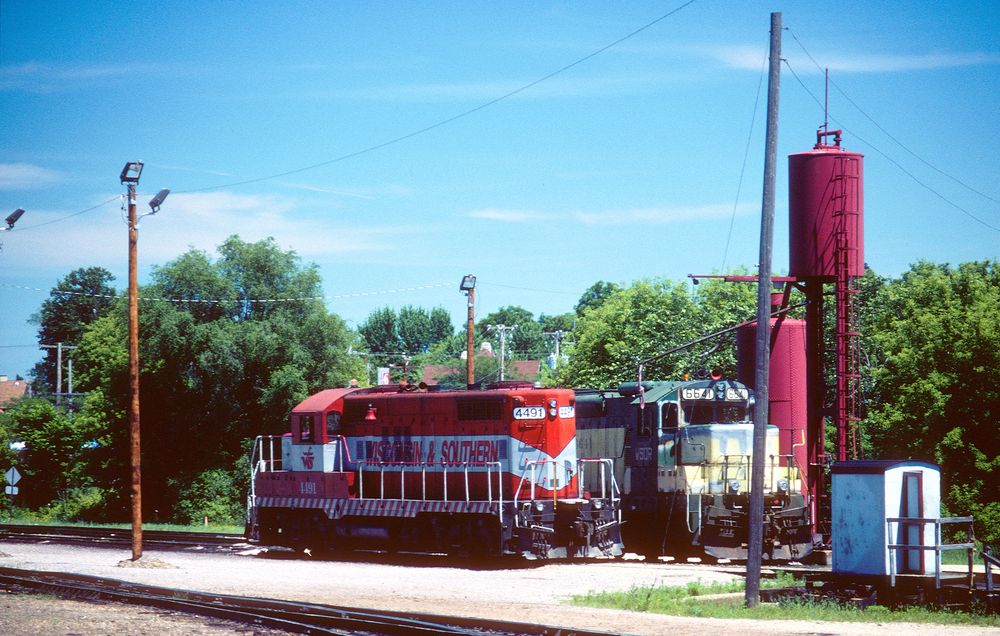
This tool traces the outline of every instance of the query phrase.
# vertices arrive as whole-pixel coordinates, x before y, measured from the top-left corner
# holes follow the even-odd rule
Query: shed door
[[[903,488],[900,517],[923,518],[922,503],[922,472],[905,472],[903,476]],[[901,572],[912,573],[924,573],[924,550],[904,550]],[[901,524],[902,544],[917,546],[923,545],[923,524]]]

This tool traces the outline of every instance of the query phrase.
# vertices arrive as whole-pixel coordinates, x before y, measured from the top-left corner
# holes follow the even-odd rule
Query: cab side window
[[[329,412],[326,417],[326,432],[328,437],[331,437],[340,435],[341,425],[341,414],[336,411]]]
[[[662,424],[664,432],[671,432],[671,429],[676,429],[678,426],[678,409],[676,404],[672,403],[668,403],[663,406],[662,412],[663,420],[663,424]]]
[[[302,415],[299,419],[300,442],[311,442],[314,437],[314,415]]]
[[[652,408],[648,407],[637,410],[637,427],[639,436],[647,437],[651,435],[655,427],[657,412],[656,407]]]

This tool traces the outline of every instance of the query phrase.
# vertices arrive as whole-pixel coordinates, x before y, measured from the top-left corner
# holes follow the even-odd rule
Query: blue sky
[[[121,219],[118,176],[125,161],[144,160],[140,205],[165,186],[174,190],[157,216],[143,220],[140,231],[140,282],[153,264],[164,264],[191,246],[211,252],[232,232],[249,241],[269,237],[320,267],[329,309],[356,325],[378,306],[445,306],[458,321],[466,306],[457,286],[464,273],[477,273],[480,315],[512,303],[548,315],[569,311],[591,283],[755,267],[758,254],[766,81],[750,128],[767,48],[770,11],[782,11],[784,25],[774,270],[788,271],[786,155],[810,149],[823,116],[823,75],[814,63],[831,68],[830,127],[844,127],[844,147],[866,154],[866,261],[880,274],[897,275],[918,259],[952,263],[997,258],[1000,239],[1000,173],[995,130],[1000,117],[1000,4],[988,2],[695,2],[596,55],[586,57],[685,4],[682,0],[659,2],[283,2],[137,3],[0,1],[0,218],[19,206],[28,210],[13,232],[0,233],[0,374],[24,374],[38,358],[34,326],[26,324],[56,282],[75,268],[98,265],[115,273],[119,290],[127,284],[127,231]]]

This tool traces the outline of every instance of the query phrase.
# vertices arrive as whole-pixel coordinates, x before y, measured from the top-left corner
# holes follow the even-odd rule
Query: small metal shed
[[[934,464],[915,460],[859,460],[834,463],[832,470],[832,569],[834,573],[889,576],[891,572],[891,556],[895,558],[895,573],[936,575],[937,567],[933,551],[896,548],[894,556],[890,554],[890,545],[935,546],[938,540],[937,531],[940,521],[940,468]],[[905,518],[922,519],[921,522],[905,522]]]

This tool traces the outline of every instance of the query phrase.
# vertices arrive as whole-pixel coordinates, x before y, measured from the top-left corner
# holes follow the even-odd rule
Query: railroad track
[[[217,533],[163,531],[143,530],[143,545],[166,551],[198,551],[222,553],[234,553],[253,548],[260,548],[259,557],[275,559],[333,559],[339,561],[366,562],[400,565],[423,566],[429,565],[438,566],[451,564],[455,560],[451,556],[420,553],[392,553],[361,551],[309,554],[283,548],[271,548],[249,544],[243,535]],[[33,543],[48,542],[73,545],[125,547],[131,545],[131,530],[96,527],[21,525],[0,524],[0,542],[6,540]],[[494,559],[473,563],[464,558],[459,560],[461,567],[477,569],[532,569],[543,567],[551,562],[542,560]],[[762,573],[765,578],[773,576],[778,571],[801,574],[829,571],[829,566],[794,563],[765,563]],[[741,575],[745,573],[745,565],[741,563],[724,563],[673,561],[669,563]],[[607,566],[620,563],[622,567],[631,567],[634,561],[598,560]]]
[[[610,636],[608,632],[602,632],[502,621],[424,614],[375,611],[365,609],[206,593],[149,586],[111,579],[74,574],[0,568],[0,588],[16,590],[25,589],[79,599],[102,600],[127,603],[236,621],[256,626],[308,634],[366,635],[455,634],[473,636],[537,635],[542,636]]]
[[[131,530],[100,527],[22,525],[0,524],[0,541],[7,540],[33,543],[46,542],[75,545],[101,545],[123,546],[131,544]],[[142,530],[143,543],[164,550],[182,550],[201,549],[222,552],[230,552],[247,548],[248,545],[244,536],[235,534]]]

